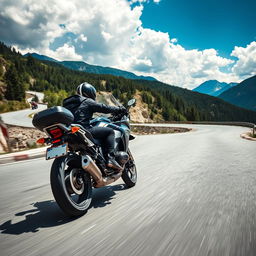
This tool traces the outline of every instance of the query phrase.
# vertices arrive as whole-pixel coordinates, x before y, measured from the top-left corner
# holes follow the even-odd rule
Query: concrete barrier
[[[47,147],[43,147],[41,148],[34,149],[30,150],[27,150],[22,152],[18,152],[1,155],[0,156],[0,165],[14,162],[26,160],[39,158],[45,156],[46,148]]]
[[[0,156],[0,165],[3,164],[19,161],[43,157],[45,156],[46,146],[41,148],[29,150],[22,152],[18,152],[1,155]],[[253,130],[254,135],[256,131],[256,127],[255,124],[251,123],[241,122],[166,122],[161,124],[192,124],[219,125],[229,125],[246,127],[254,129]],[[131,126],[136,126],[138,125],[143,126],[143,124],[131,124]],[[154,127],[154,123],[147,123],[152,125],[152,127]],[[155,126],[158,128],[160,127]],[[162,123],[157,123],[160,124]]]

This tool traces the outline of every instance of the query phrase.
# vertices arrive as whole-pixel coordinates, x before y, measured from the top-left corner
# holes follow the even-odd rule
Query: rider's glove
[[[121,106],[119,108],[119,113],[125,114],[126,112],[127,114],[127,111],[125,107]]]

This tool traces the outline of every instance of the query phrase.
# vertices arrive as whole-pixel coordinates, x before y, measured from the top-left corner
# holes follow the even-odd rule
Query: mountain
[[[25,57],[29,55],[39,60],[57,62],[65,67],[73,70],[96,74],[107,74],[117,76],[121,76],[128,79],[133,79],[135,80],[140,79],[152,81],[158,81],[154,78],[149,76],[138,76],[131,72],[125,71],[119,69],[108,67],[104,67],[95,65],[91,65],[87,63],[80,61],[58,61],[54,59],[44,55],[42,55],[35,53],[28,53],[24,55]]]
[[[205,120],[210,121],[233,121],[254,122],[255,124],[256,118],[256,112],[239,107],[214,96],[211,96],[179,87],[175,86],[171,86],[167,84],[160,82],[155,82],[142,80],[137,82],[150,86],[149,88],[158,90],[162,95],[165,95],[166,91],[170,91],[172,95],[174,95],[177,97],[182,98],[183,102],[188,106],[193,106],[200,111],[200,122]],[[175,103],[175,107],[179,109],[180,107]]]
[[[216,80],[210,80],[203,83],[197,87],[193,89],[193,91],[198,92],[205,94],[207,94],[213,96],[217,96],[224,92],[225,91],[237,85],[237,83],[229,83],[229,84],[224,82],[220,82]]]
[[[39,60],[46,61],[58,62],[58,61],[54,59],[44,55],[42,55],[35,53],[27,53],[23,56],[26,57],[30,55],[34,58]]]
[[[236,86],[226,91],[219,95],[219,99],[220,98],[230,103],[247,109],[256,111],[256,75],[254,76],[249,78],[243,81]]]
[[[63,99],[69,95],[73,94],[77,85],[85,81],[89,82],[95,86],[98,92],[104,92],[113,94],[117,99],[125,105],[129,99],[135,97],[138,103],[136,112],[140,113],[147,122],[152,120],[156,122],[171,121],[235,121],[256,122],[256,112],[244,109],[233,105],[218,98],[196,92],[156,81],[140,80],[127,79],[119,76],[87,73],[66,68],[58,62],[36,60],[33,56],[24,57],[13,48],[7,46],[0,42],[0,113],[1,111],[1,105],[6,106],[11,103],[16,105],[20,103],[14,94],[9,97],[7,102],[7,88],[11,88],[18,85],[22,91],[26,88],[35,91],[44,91],[45,95],[45,99],[49,105],[60,105]],[[10,75],[6,76],[6,72],[10,73],[11,70],[17,81],[14,85]]]
[[[138,76],[131,72],[125,71],[119,69],[108,67],[104,67],[95,65],[91,65],[81,61],[63,61],[59,63],[66,67],[74,70],[88,72],[86,73],[103,74],[107,74],[117,76],[121,76],[128,79],[132,79],[136,80],[139,79],[153,81],[158,81],[154,78],[149,76]]]

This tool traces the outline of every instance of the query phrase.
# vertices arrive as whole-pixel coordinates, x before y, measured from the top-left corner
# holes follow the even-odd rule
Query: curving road
[[[33,95],[37,95],[37,96],[39,100],[39,102],[43,102],[44,97],[44,93],[33,91],[26,91],[26,93]],[[32,97],[30,98],[28,98],[27,101],[29,102],[34,98]]]
[[[2,119],[6,124],[15,125],[26,127],[34,127],[32,124],[32,119],[29,115],[43,110],[47,108],[47,105],[43,104],[38,104],[38,109],[33,110],[31,109],[27,109],[16,111],[4,113],[0,114],[2,118]],[[37,92],[31,91],[27,91],[27,93],[32,94],[36,94],[38,97],[40,102],[42,102],[44,97],[44,93]],[[28,98],[27,100],[29,103],[32,99],[33,98]]]
[[[7,256],[36,255],[109,255],[113,256],[140,255],[189,256],[224,255],[254,256],[256,251],[256,142],[241,139],[238,135],[248,129],[240,127],[189,125],[198,130],[189,133],[168,135],[138,136],[136,140],[132,142],[131,147],[134,154],[139,172],[139,179],[137,185],[131,189],[125,189],[121,180],[108,187],[94,190],[93,204],[86,215],[77,219],[69,219],[63,215],[54,201],[50,190],[49,173],[51,162],[40,159],[5,165],[0,166],[0,225],[1,235],[0,243],[1,255]]]
[[[38,112],[43,110],[47,108],[47,106],[43,104],[38,104],[38,109],[32,110],[33,109],[28,109],[10,112],[1,114],[2,119],[6,124],[15,125],[26,127],[34,127],[32,124],[32,118],[28,116],[30,115],[30,114]]]

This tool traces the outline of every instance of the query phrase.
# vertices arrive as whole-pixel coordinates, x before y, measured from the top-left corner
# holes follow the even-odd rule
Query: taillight
[[[40,144],[44,144],[45,142],[45,138],[41,138],[37,140],[37,143]]]
[[[48,131],[52,137],[52,138],[56,139],[57,138],[61,138],[59,137],[63,136],[63,132],[59,127],[55,127],[48,130]]]
[[[61,139],[57,139],[51,142],[53,143],[53,144],[61,142]]]

